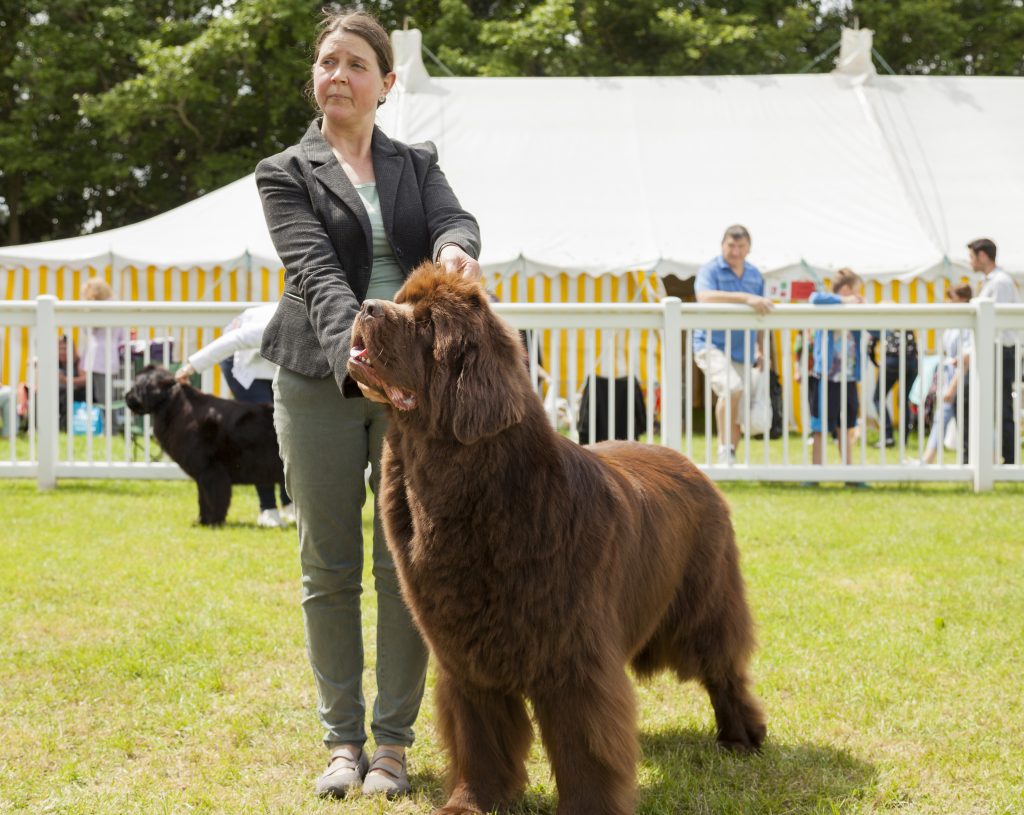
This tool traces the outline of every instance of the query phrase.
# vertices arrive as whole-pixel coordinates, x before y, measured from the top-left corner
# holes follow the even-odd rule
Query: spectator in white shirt
[[[1015,422],[1013,393],[1016,375],[1017,337],[1014,331],[1001,331],[996,339],[1001,348],[1001,360],[997,358],[996,362],[1000,383],[1000,423],[997,456],[1000,451],[1005,464],[1015,464],[1018,453],[1014,437]],[[969,254],[972,269],[983,274],[985,279],[976,299],[990,299],[997,303],[1020,303],[1020,292],[1010,275],[996,265],[997,247],[991,239],[981,238],[968,243]],[[969,425],[967,416],[969,403],[967,396],[969,377],[965,377],[964,418],[965,430]],[[963,434],[964,443],[964,461],[967,461],[968,432]],[[968,352],[964,363],[969,364],[970,356]]]

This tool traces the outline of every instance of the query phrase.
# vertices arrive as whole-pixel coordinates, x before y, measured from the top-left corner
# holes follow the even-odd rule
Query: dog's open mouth
[[[353,343],[350,351],[349,370],[353,377],[366,386],[372,388],[385,396],[396,409],[407,411],[415,408],[417,403],[415,394],[393,385],[386,383],[375,368],[369,351],[359,336],[353,336]]]

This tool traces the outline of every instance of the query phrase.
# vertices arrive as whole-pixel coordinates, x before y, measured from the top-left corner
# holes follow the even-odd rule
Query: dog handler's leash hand
[[[186,362],[175,372],[174,377],[179,384],[187,384],[189,381],[191,376],[195,373],[194,369],[190,363]]]
[[[483,275],[479,262],[468,254],[459,245],[452,243],[448,243],[443,246],[438,254],[437,262],[443,267],[446,272],[454,273],[473,281],[479,281]]]

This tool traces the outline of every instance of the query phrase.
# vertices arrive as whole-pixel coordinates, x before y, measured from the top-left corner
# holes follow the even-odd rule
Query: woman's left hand
[[[180,366],[174,375],[175,380],[180,384],[185,384],[189,383],[191,375],[195,372],[193,367],[190,363],[186,362]]]
[[[473,281],[479,281],[482,276],[480,264],[459,246],[455,244],[447,244],[441,250],[438,257],[438,263],[448,272],[459,274],[463,277]]]

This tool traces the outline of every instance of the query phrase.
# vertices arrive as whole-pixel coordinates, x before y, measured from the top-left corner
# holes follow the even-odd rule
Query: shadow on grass
[[[878,769],[841,749],[810,744],[775,744],[770,737],[759,755],[741,756],[720,750],[709,732],[695,729],[673,728],[640,734],[641,758],[638,768],[637,815],[684,815],[688,813],[717,813],[732,815],[785,812],[790,815],[845,811],[853,801],[870,798],[877,785]],[[558,805],[552,777],[547,779],[543,790],[533,783],[522,798],[506,811],[514,815],[554,815]],[[442,806],[445,800],[443,774],[428,771],[411,773],[412,786],[433,806]]]
[[[870,795],[877,783],[878,772],[875,767],[838,748],[811,744],[778,744],[772,741],[771,730],[761,753],[747,757],[719,750],[709,732],[689,729],[673,728],[651,733],[641,733],[641,756],[638,813],[659,814],[696,812],[729,813],[763,813],[784,811],[793,814],[844,811],[850,802]]]
[[[554,777],[548,779],[548,786],[553,792],[542,791],[532,784],[519,799],[506,808],[498,811],[506,815],[554,815],[557,808],[557,797],[554,793]],[[419,800],[428,802],[430,806],[439,808],[445,804],[448,796],[445,791],[445,773],[425,772],[411,772],[409,778],[412,788],[417,792]]]

